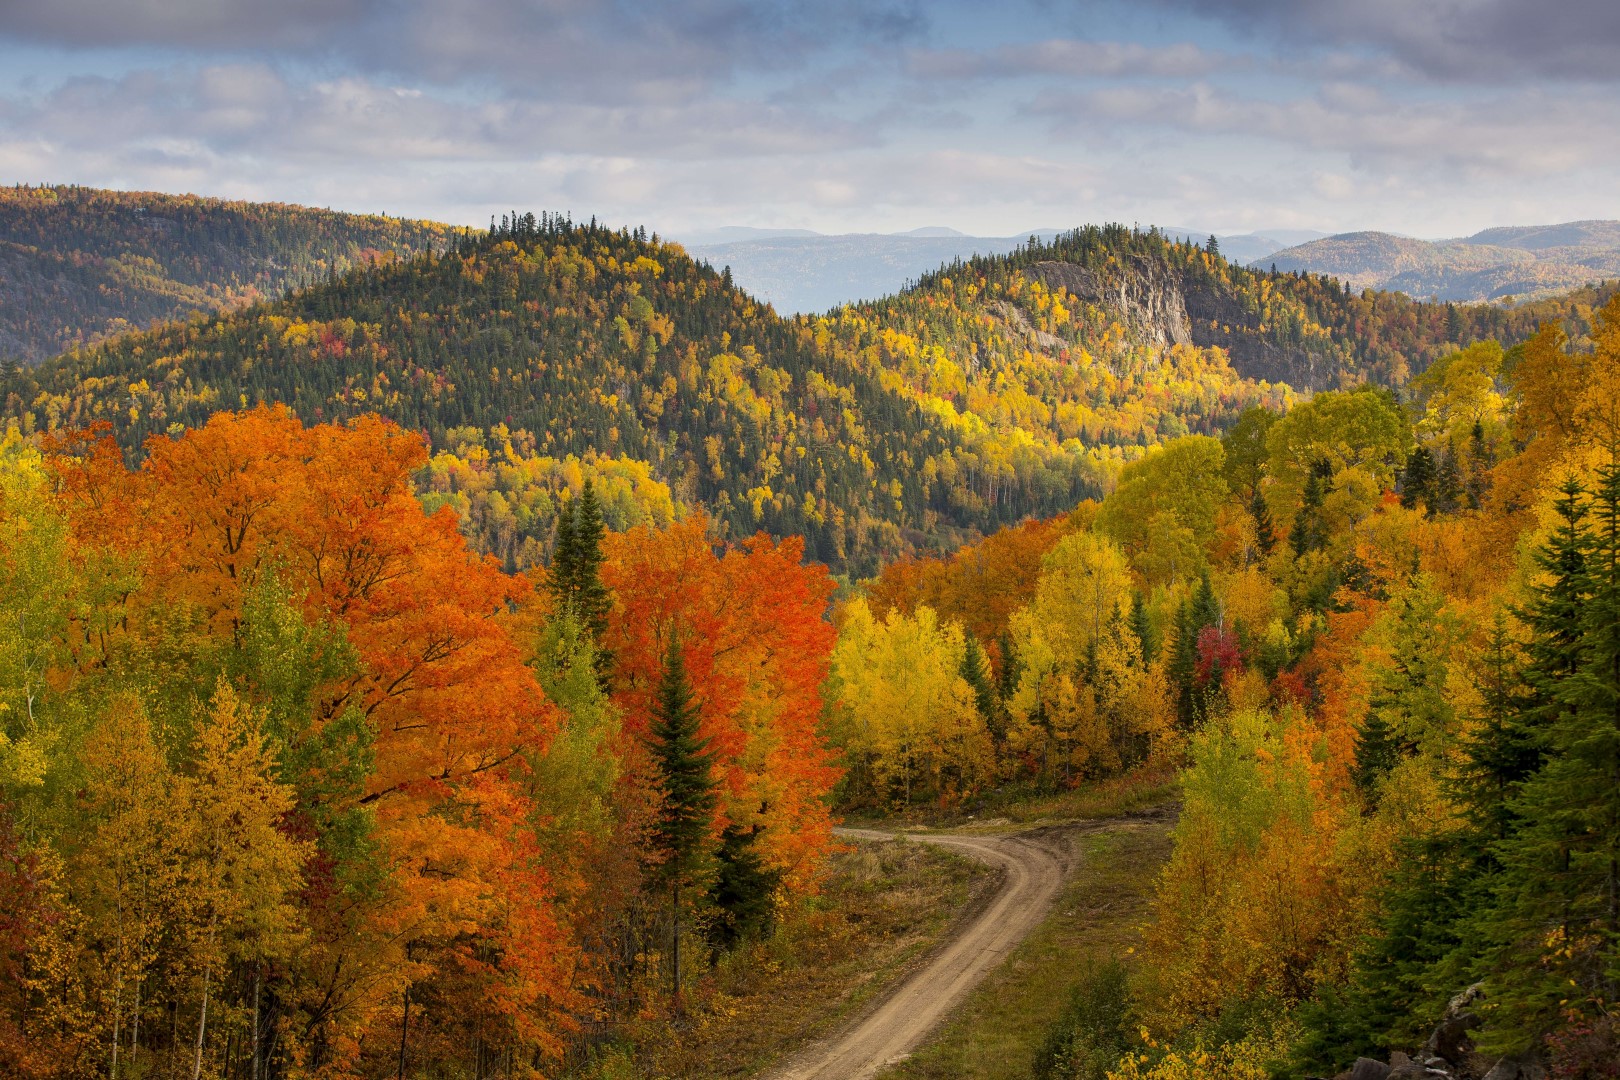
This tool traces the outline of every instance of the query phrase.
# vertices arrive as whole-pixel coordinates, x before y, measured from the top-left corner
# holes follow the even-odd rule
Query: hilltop
[[[800,229],[723,228],[682,237],[691,253],[718,266],[729,266],[739,284],[784,313],[822,313],[844,305],[890,295],[945,263],[967,258],[1011,253],[1033,237],[1048,242],[1062,231],[1045,227],[1009,236],[972,236],[936,225],[897,234],[861,233],[827,235]],[[1324,234],[1298,230],[1273,230],[1268,232],[1218,236],[1220,252],[1230,261],[1251,263],[1276,251]],[[1158,230],[1175,240],[1203,244],[1211,230],[1166,227]]]
[[[1009,522],[1062,512],[1109,489],[1120,468],[1160,442],[1189,433],[1217,434],[1251,403],[1285,404],[1294,392],[1371,380],[1395,384],[1463,341],[1526,336],[1542,317],[1565,318],[1578,341],[1592,297],[1516,311],[1419,304],[1397,294],[1349,295],[1330,279],[1239,268],[1197,246],[1118,226],[1092,228],[940,269],[898,296],[816,317],[783,318],[681,248],[645,233],[528,214],[441,252],[369,265],[246,308],[121,336],[0,379],[0,404],[26,431],[107,422],[132,458],[150,435],[193,428],[217,411],[280,401],[309,423],[379,413],[419,432],[437,454],[418,482],[428,504],[452,506],[477,545],[514,569],[546,559],[561,493],[595,477],[614,529],[705,508],[728,535],[804,535],[809,556],[857,574],[904,552],[952,549]]]
[[[65,186],[0,188],[0,363],[32,364],[72,348],[154,323],[241,306],[365,262],[441,248],[460,230],[444,225],[379,216],[347,214],[292,205],[239,202],[147,192],[120,192]]]
[[[1545,297],[1620,276],[1620,221],[1582,221],[1557,225],[1494,228],[1460,239],[1423,240],[1370,231],[1334,235],[1283,250],[1254,262],[1284,270],[1333,275],[1356,289],[1396,290],[1412,296],[1457,302],[1510,301]]]

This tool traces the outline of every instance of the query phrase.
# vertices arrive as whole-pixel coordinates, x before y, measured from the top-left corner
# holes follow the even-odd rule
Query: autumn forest
[[[1430,1054],[1447,1076],[1615,1077],[1620,993],[1620,295],[1604,284],[1519,306],[1432,304],[1300,272],[1259,271],[1153,229],[1093,226],[939,269],[889,298],[786,318],[674,243],[640,230],[515,211],[480,231],[260,205],[43,187],[0,192],[0,213],[28,224],[0,258],[64,265],[0,322],[28,340],[0,353],[0,1075],[34,1080],[704,1076],[645,1064],[657,1039],[719,1040],[729,970],[786,980],[791,941],[828,932],[852,845],[839,824],[963,825],[1037,805],[1170,814],[1167,851],[1138,875],[1144,904],[1127,949],[1075,957],[1013,1074],[1055,1080],[1329,1077],[1363,1059]]]

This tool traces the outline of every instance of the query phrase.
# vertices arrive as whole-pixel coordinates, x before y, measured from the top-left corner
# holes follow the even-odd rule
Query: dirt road
[[[769,1080],[866,1080],[910,1053],[965,995],[1043,920],[1063,884],[1065,869],[1057,854],[1028,837],[907,834],[910,840],[943,845],[1005,871],[1005,881],[994,899],[924,965],[851,1026],[803,1050],[769,1075]],[[883,840],[893,838],[887,833],[852,829],[838,831],[851,839]]]

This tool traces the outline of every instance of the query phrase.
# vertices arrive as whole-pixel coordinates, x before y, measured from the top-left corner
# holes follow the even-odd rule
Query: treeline
[[[833,583],[796,540],[717,544],[702,517],[608,533],[593,483],[563,501],[556,561],[532,582],[468,552],[453,513],[425,514],[410,481],[428,457],[418,437],[376,417],[306,428],[281,408],[219,414],[177,438],[155,437],[136,472],[109,439],[81,434],[27,441],[13,428],[0,443],[0,1058],[8,1077],[186,1076],[549,1075],[634,1019],[670,1015],[717,954],[758,937],[816,881],[830,838],[828,795],[840,772],[816,730],[833,631],[824,618]]]
[[[1250,409],[1223,436],[1176,439],[1125,469],[1114,493],[1063,518],[998,534],[947,559],[897,563],[842,612],[829,692],[829,733],[847,754],[846,798],[889,805],[926,799],[968,803],[1010,783],[1052,788],[1158,761],[1182,762],[1183,808],[1140,962],[1127,974],[1105,964],[1086,977],[1035,1064],[1039,1077],[1149,1078],[1331,1075],[1358,1057],[1417,1051],[1445,1016],[1454,1024],[1440,1048],[1457,1069],[1470,1048],[1571,1077],[1609,1076],[1620,1046],[1611,1011],[1620,987],[1620,787],[1620,337],[1620,300],[1597,316],[1589,350],[1572,348],[1555,324],[1508,350],[1490,340],[1441,356],[1400,395],[1375,387],[1322,393],[1284,413]]]
[[[237,202],[145,192],[118,192],[71,186],[18,186],[0,188],[0,365],[33,364],[77,347],[158,322],[241,306],[370,262],[441,249],[461,232],[453,227],[381,216],[347,214],[280,204]]]
[[[1229,262],[1207,247],[1171,239],[1158,230],[1112,225],[1083,227],[1044,241],[1037,239],[1006,255],[976,256],[920,278],[914,288],[894,298],[858,306],[883,321],[897,317],[928,323],[926,299],[937,291],[960,294],[965,281],[992,298],[1019,279],[1043,281],[1050,286],[1082,286],[1086,295],[1071,315],[1080,334],[1075,340],[1094,356],[1108,351],[1109,328],[1123,320],[1117,305],[1105,303],[1108,296],[1124,296],[1154,310],[1158,330],[1167,327],[1171,294],[1183,301],[1191,346],[1225,349],[1234,368],[1247,378],[1319,389],[1370,381],[1395,386],[1422,372],[1430,362],[1456,347],[1487,339],[1512,344],[1529,338],[1544,322],[1558,322],[1575,342],[1587,342],[1594,325],[1594,314],[1620,287],[1613,283],[1519,306],[1450,304],[1419,301],[1397,292],[1355,292],[1327,275],[1259,269]]]

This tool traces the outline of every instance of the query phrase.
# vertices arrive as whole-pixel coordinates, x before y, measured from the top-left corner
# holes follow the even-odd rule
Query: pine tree
[[[1469,446],[1469,455],[1466,485],[1467,502],[1470,509],[1481,509],[1490,484],[1490,472],[1495,463],[1494,451],[1486,441],[1482,422],[1476,418],[1470,435]]]
[[[719,948],[730,949],[745,940],[762,937],[769,933],[774,920],[775,894],[783,880],[782,871],[766,866],[757,849],[758,826],[745,828],[731,823],[722,833],[720,846],[716,854],[716,876],[709,897],[720,916],[710,928],[710,939]]]
[[[1260,490],[1256,488],[1250,503],[1250,511],[1255,523],[1256,544],[1262,556],[1269,556],[1275,545],[1275,530],[1267,505]]]
[[[1151,666],[1156,655],[1158,643],[1155,639],[1145,599],[1140,592],[1134,594],[1130,616],[1130,626],[1138,641],[1144,666]]]
[[[973,690],[976,708],[998,746],[1005,736],[1001,706],[990,677],[989,665],[982,648],[973,633],[966,633],[960,674]]]
[[[602,546],[605,530],[600,504],[591,479],[586,479],[574,515],[573,537],[576,548],[572,587],[575,610],[580,621],[599,646],[611,607],[611,597],[602,581],[600,572],[603,561]]]
[[[649,731],[649,746],[663,795],[661,811],[652,831],[652,847],[664,857],[657,871],[670,889],[672,918],[672,974],[674,993],[680,995],[680,900],[682,885],[696,875],[707,855],[716,801],[717,782],[711,774],[715,753],[708,749],[709,739],[700,735],[701,713],[686,671],[678,634],[671,634],[664,661],[654,713]]]
[[[1514,658],[1505,618],[1499,613],[1492,626],[1477,683],[1482,699],[1475,730],[1462,747],[1462,757],[1452,789],[1471,828],[1484,844],[1502,840],[1508,836],[1516,820],[1510,806],[1524,780],[1533,774],[1540,762],[1540,750],[1519,715],[1526,701],[1520,685],[1523,677]]]
[[[591,480],[587,479],[579,496],[566,502],[559,511],[553,557],[548,583],[558,611],[574,618],[590,637],[595,650],[595,662],[599,680],[605,689],[612,669],[612,654],[601,644],[613,600],[600,575],[603,558],[601,546],[605,531],[600,506]]]
[[[1520,1049],[1573,1017],[1590,1017],[1620,996],[1620,467],[1603,469],[1593,509],[1594,527],[1585,544],[1585,598],[1575,624],[1579,650],[1547,648],[1546,653],[1573,657],[1576,669],[1556,682],[1539,672],[1537,692],[1550,693],[1559,708],[1546,732],[1544,766],[1526,781],[1512,808],[1523,824],[1496,847],[1503,865],[1494,906],[1483,919],[1492,946],[1482,963],[1491,1000],[1499,1007],[1488,1041],[1503,1049]]]
[[[1320,509],[1323,499],[1323,480],[1319,470],[1314,468],[1307,477],[1302,490],[1302,501],[1290,533],[1290,544],[1297,558],[1320,547],[1322,542],[1320,518]]]
[[[1434,454],[1425,447],[1419,446],[1412,452],[1402,471],[1400,502],[1405,509],[1415,509],[1421,499],[1426,504],[1432,502],[1435,473]]]
[[[1453,513],[1461,507],[1463,495],[1463,479],[1455,450],[1450,447],[1444,447],[1438,457],[1434,486],[1434,498],[1429,507],[1430,515],[1437,513]]]

